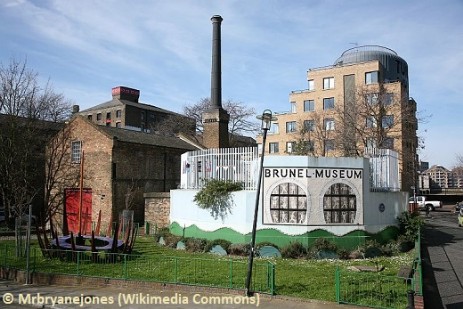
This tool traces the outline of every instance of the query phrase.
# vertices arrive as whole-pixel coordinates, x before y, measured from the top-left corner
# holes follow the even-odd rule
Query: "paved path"
[[[424,302],[425,308],[436,309],[459,309],[463,308],[463,228],[458,228],[456,222],[456,217],[452,214],[440,214],[434,213],[433,218],[426,220],[425,230],[422,244],[423,274],[424,275],[423,286]]]
[[[24,285],[9,281],[0,281],[0,308],[10,309],[29,308],[78,309],[95,309],[118,308],[132,309],[163,308],[234,308],[239,309],[256,307],[270,309],[292,308],[297,309],[357,309],[361,307],[295,299],[265,296],[261,296],[250,299],[240,295],[230,295],[201,291],[185,290],[177,292],[169,290],[152,290],[141,288],[135,291],[122,288],[107,286],[102,287],[62,286],[44,286]],[[53,305],[53,301],[62,302],[67,298],[72,304],[57,304]],[[36,304],[30,305],[33,301]],[[45,306],[44,301],[48,302]]]

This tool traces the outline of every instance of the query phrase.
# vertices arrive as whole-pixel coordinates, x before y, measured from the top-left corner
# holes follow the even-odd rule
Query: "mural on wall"
[[[363,169],[301,168],[273,167],[264,169],[263,178],[263,202],[264,206],[263,217],[263,224],[276,225],[283,224],[298,225],[341,224],[345,225],[354,224],[361,224],[363,220],[362,215]]]

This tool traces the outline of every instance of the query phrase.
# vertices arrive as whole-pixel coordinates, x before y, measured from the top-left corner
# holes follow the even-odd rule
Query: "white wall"
[[[308,173],[313,169],[342,169],[363,170],[362,179],[319,178],[301,177],[286,178],[264,177],[261,195],[264,199],[264,205],[260,202],[259,208],[257,229],[276,229],[288,235],[299,235],[312,230],[323,229],[337,235],[342,235],[357,230],[365,230],[372,233],[376,233],[391,225],[395,225],[397,216],[407,209],[407,197],[405,192],[370,192],[369,185],[369,166],[368,159],[362,158],[336,158],[297,156],[265,156],[264,168],[301,168]],[[241,191],[232,193],[234,204],[232,211],[222,222],[220,218],[216,220],[210,215],[209,211],[201,209],[194,203],[194,196],[199,190],[176,189],[171,191],[171,201],[170,220],[179,224],[183,227],[194,225],[205,231],[214,231],[225,226],[243,234],[251,233],[254,212],[256,191]],[[269,198],[273,188],[281,181],[297,182],[307,194],[308,208],[308,220],[302,224],[263,224],[269,221]],[[332,182],[346,182],[353,188],[357,197],[357,211],[355,221],[351,224],[326,224],[323,215],[323,194]],[[384,204],[384,211],[380,211],[380,204]],[[262,210],[264,206],[264,216]]]

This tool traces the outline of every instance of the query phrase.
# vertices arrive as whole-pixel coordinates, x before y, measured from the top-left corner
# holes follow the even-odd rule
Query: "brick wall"
[[[144,194],[145,202],[145,222],[148,222],[150,226],[150,230],[156,227],[158,228],[167,227],[170,225],[170,192],[151,192]]]

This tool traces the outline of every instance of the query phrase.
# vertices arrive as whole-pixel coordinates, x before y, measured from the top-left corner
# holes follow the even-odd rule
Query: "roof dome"
[[[384,69],[385,79],[392,80],[402,80],[408,82],[408,63],[403,59],[394,51],[386,47],[375,45],[366,45],[364,46],[360,46],[349,49],[343,52],[341,56],[335,61],[334,65],[338,66],[376,60],[380,62]]]

